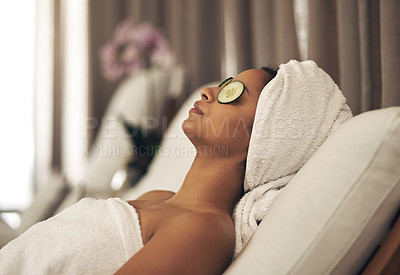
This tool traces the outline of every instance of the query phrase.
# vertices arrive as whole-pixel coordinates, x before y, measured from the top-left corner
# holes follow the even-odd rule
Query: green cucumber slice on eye
[[[233,81],[221,89],[217,96],[218,102],[222,104],[227,104],[233,102],[239,98],[242,95],[244,91],[244,85],[242,82],[238,81]]]
[[[218,86],[219,87],[223,87],[225,83],[226,84],[229,80],[230,81],[234,78],[230,77],[228,77],[228,78],[221,82]]]

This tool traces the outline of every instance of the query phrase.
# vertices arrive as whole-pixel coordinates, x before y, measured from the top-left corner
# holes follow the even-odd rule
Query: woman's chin
[[[183,131],[185,134],[189,139],[197,134],[198,136],[198,121],[194,118],[191,116],[190,116],[185,120],[183,121],[182,126],[181,125]]]

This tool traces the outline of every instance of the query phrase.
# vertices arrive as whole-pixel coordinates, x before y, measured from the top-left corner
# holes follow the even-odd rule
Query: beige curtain
[[[37,0],[36,43],[35,85],[35,181],[38,186],[47,182],[51,175],[52,171],[59,171],[62,169],[61,158],[61,109],[62,93],[61,89],[62,83],[62,54],[61,39],[62,33],[61,28],[60,1]]]
[[[294,19],[293,0],[283,0],[279,1],[273,0],[253,0],[249,3],[251,8],[250,13],[251,22],[247,27],[251,34],[252,47],[244,50],[250,52],[252,58],[251,67],[257,68],[268,65],[275,66],[293,59],[300,59],[298,43]]]
[[[89,65],[88,52],[89,48],[88,39],[88,6],[86,0],[37,0],[36,68],[35,95],[35,119],[36,129],[35,138],[36,158],[35,163],[36,167],[35,172],[37,185],[41,185],[51,178],[53,172],[62,173],[73,183],[77,183],[83,174],[86,162],[83,156],[89,145],[90,141],[86,132],[86,120],[90,117],[91,103],[89,103]]]
[[[100,74],[98,53],[100,48],[112,35],[114,27],[125,18],[130,17],[134,22],[149,21],[164,29],[179,62],[185,68],[185,93],[181,102],[197,87],[202,84],[236,74],[244,69],[269,65],[276,66],[291,59],[301,59],[300,55],[293,0],[88,0],[88,52],[89,56],[88,87],[81,95],[88,97],[88,115],[100,121],[116,86],[107,83]],[[400,104],[400,0],[296,0],[307,4],[306,15],[308,23],[303,31],[307,34],[306,45],[306,57],[315,61],[332,76],[342,90],[355,115],[370,110]],[[62,118],[64,103],[61,97],[63,50],[62,0],[54,0],[54,57],[53,94],[54,115],[52,149],[52,165],[63,171],[62,154]],[[88,145],[92,141],[97,129],[93,129],[89,134]]]
[[[391,106],[400,105],[400,84],[398,80],[400,73],[400,1],[394,0],[350,0],[323,1],[315,0],[309,0],[309,58],[314,60],[323,68],[328,71],[344,93],[355,115],[369,110]]]

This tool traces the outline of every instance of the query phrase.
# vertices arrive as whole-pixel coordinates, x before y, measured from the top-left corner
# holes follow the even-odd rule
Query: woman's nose
[[[219,88],[217,87],[206,87],[201,90],[201,99],[205,101],[210,103],[214,101],[216,97],[216,93]]]

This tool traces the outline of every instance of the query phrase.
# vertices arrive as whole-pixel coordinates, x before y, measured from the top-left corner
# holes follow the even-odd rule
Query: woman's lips
[[[199,105],[198,101],[197,100],[194,104],[194,106],[188,111],[191,112],[201,115],[205,115],[204,114],[200,108]]]

